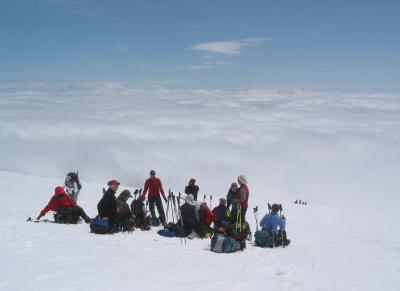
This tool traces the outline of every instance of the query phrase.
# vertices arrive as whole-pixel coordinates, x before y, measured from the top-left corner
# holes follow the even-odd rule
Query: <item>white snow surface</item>
[[[52,83],[0,82],[0,254],[0,290],[215,290],[397,290],[400,282],[400,237],[398,230],[400,195],[400,95],[392,92],[342,92],[308,89],[203,89],[172,88],[173,84],[145,85],[123,82],[66,82]],[[262,249],[249,244],[245,251],[232,254],[216,254],[208,251],[210,240],[187,240],[186,245],[179,240],[158,237],[156,228],[148,232],[121,233],[103,236],[90,233],[87,224],[67,225],[26,222],[27,216],[36,217],[49,200],[56,186],[62,184],[67,172],[78,169],[84,186],[78,202],[92,218],[97,214],[96,207],[107,180],[118,178],[127,189],[142,187],[150,169],[155,169],[166,189],[182,192],[190,177],[196,177],[200,188],[200,198],[204,193],[213,195],[215,205],[217,198],[225,196],[229,186],[240,173],[248,177],[250,192],[250,205],[247,217],[254,233],[255,223],[252,208],[259,205],[261,219],[268,201],[282,203],[288,221],[287,228],[292,243],[288,248]],[[295,199],[307,200],[308,206],[293,205]]]
[[[217,254],[208,250],[210,243],[209,239],[186,240],[186,244],[178,238],[166,238],[156,235],[157,227],[148,232],[137,230],[132,233],[119,233],[112,235],[98,235],[90,233],[88,224],[66,225],[26,222],[27,215],[35,218],[51,197],[54,186],[62,183],[62,179],[45,178],[0,171],[1,204],[0,239],[0,290],[233,290],[397,290],[400,279],[400,241],[396,226],[399,216],[379,210],[373,212],[311,205],[294,205],[292,201],[283,201],[284,211],[288,221],[287,230],[292,244],[286,248],[264,249],[247,243],[247,249],[231,254]],[[97,215],[96,207],[103,186],[84,182],[84,186],[79,203],[91,217]],[[255,226],[254,215],[249,208],[248,219],[254,232]],[[261,212],[266,213],[266,203],[259,198],[258,203]],[[45,218],[52,219],[51,211]],[[120,191],[131,188],[121,186]],[[252,201],[250,208],[257,202]]]

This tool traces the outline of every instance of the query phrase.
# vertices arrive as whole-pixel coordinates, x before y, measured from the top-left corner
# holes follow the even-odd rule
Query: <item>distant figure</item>
[[[117,208],[117,203],[115,194],[118,189],[120,182],[116,180],[112,180],[107,183],[109,187],[108,189],[103,195],[97,206],[98,212],[101,219],[108,219],[109,222],[113,224],[116,222]]]
[[[296,199],[294,203],[294,204],[298,204],[298,200]]]
[[[259,223],[263,230],[267,231],[271,236],[273,236],[275,243],[276,247],[282,245],[282,237],[283,239],[283,243],[284,245],[288,245],[291,241],[287,239],[285,227],[286,227],[286,219],[283,215],[282,218],[278,213],[280,209],[279,205],[277,204],[273,204],[271,208],[272,208],[271,213],[267,213]]]
[[[302,204],[302,202],[303,201],[299,200],[299,204]]]
[[[65,193],[64,189],[61,185],[55,188],[55,193],[52,197],[47,206],[42,210],[37,218],[37,220],[46,215],[49,210],[57,212],[54,216],[55,222],[59,223],[76,224],[79,220],[80,216],[86,223],[90,223],[90,219],[83,209],[79,206],[77,206],[76,202],[71,199],[69,195]]]
[[[162,225],[165,226],[166,224],[166,219],[164,210],[160,194],[161,193],[166,204],[167,200],[162,186],[161,180],[155,176],[156,172],[153,170],[150,171],[150,177],[145,181],[144,188],[142,196],[146,197],[148,191],[149,210],[150,209],[151,216],[153,219],[157,219],[155,212],[154,204],[155,206],[156,204]]]
[[[195,185],[196,180],[195,178],[191,178],[189,181],[188,185],[185,188],[185,193],[188,194],[192,194],[194,198],[195,201],[197,201],[197,197],[198,195],[199,189],[198,185]]]
[[[304,205],[307,205],[307,202],[305,202]]]

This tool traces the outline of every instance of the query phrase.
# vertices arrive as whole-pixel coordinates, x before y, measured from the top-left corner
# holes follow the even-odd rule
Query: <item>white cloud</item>
[[[310,36],[315,37],[319,37],[322,35],[319,33],[311,30],[307,30],[305,31],[304,32],[304,33]]]
[[[117,42],[113,44],[113,45],[110,49],[111,52],[118,53],[128,53],[130,50],[129,46],[125,43],[121,42]]]
[[[199,43],[194,45],[189,49],[200,51],[204,51],[212,53],[226,55],[231,56],[240,54],[242,50],[246,47],[253,46],[263,42],[269,41],[273,40],[270,38],[247,38],[247,39],[227,41],[208,42],[204,43]]]

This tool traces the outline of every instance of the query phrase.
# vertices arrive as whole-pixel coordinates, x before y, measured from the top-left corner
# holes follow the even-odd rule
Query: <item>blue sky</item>
[[[192,87],[307,87],[400,90],[400,1],[394,1],[231,1],[145,1],[23,0],[0,0],[0,81],[52,81],[113,80],[173,84]]]

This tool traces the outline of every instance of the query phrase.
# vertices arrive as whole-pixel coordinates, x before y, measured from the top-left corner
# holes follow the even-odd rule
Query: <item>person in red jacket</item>
[[[166,219],[164,210],[160,195],[160,192],[166,204],[167,200],[162,186],[161,180],[155,176],[155,171],[151,169],[150,173],[150,177],[145,181],[144,188],[142,196],[145,198],[148,191],[148,199],[150,212],[153,219],[157,219],[155,212],[154,205],[156,204],[162,225],[166,226]]]
[[[56,211],[55,217],[55,221],[59,223],[69,223],[73,224],[77,223],[80,216],[86,223],[90,223],[90,219],[85,212],[80,206],[77,206],[76,202],[71,199],[69,195],[65,193],[64,189],[61,185],[55,188],[55,194],[50,200],[46,207],[42,210],[37,218],[37,220],[46,215],[50,211]]]
[[[240,205],[241,213],[241,223],[245,222],[246,220],[246,214],[248,206],[249,190],[248,186],[247,185],[247,179],[244,175],[240,175],[239,177],[238,175],[238,183],[240,187],[239,188],[233,199],[233,203],[237,205],[241,204]],[[236,222],[237,216],[237,206],[236,209],[233,209],[231,219],[235,222]]]

